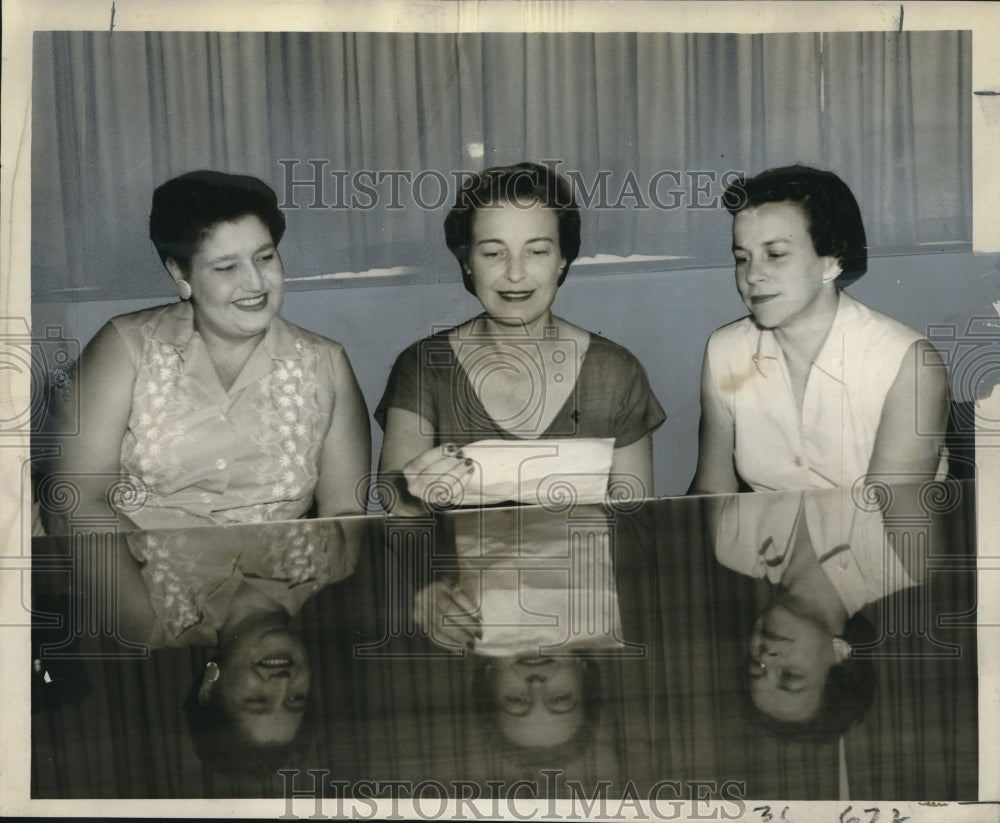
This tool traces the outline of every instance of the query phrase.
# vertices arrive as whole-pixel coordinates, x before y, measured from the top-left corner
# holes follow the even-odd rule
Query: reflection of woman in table
[[[487,730],[489,745],[523,763],[549,767],[561,764],[581,755],[593,739],[602,708],[602,691],[601,674],[597,662],[582,651],[563,656],[474,657],[473,700],[478,718]]]
[[[907,475],[915,481],[945,474],[947,466],[939,448],[948,410],[948,377],[937,350],[915,331],[851,298],[843,289],[867,270],[867,244],[860,212],[851,190],[835,174],[797,166],[768,170],[727,190],[725,202],[733,217],[733,243],[737,288],[751,315],[715,331],[707,343],[701,381],[701,420],[697,471],[690,490],[694,493],[736,492],[744,483],[756,491],[850,486],[863,476]]]
[[[862,719],[874,695],[875,675],[872,660],[851,655],[854,646],[876,640],[874,628],[863,612],[864,607],[923,581],[924,574],[914,554],[903,548],[884,544],[882,513],[843,506],[842,491],[835,489],[800,494],[734,495],[719,500],[715,553],[721,565],[769,583],[769,602],[756,619],[748,642],[747,693],[754,712],[774,730],[799,737],[834,738]]]
[[[275,753],[295,740],[303,724],[310,688],[311,670],[307,653],[299,633],[291,624],[291,617],[281,605],[271,600],[252,587],[244,584],[236,592],[219,633],[217,658],[208,662],[194,698],[189,697],[185,707],[193,739],[203,761],[208,760],[216,769],[238,771],[248,751]]]
[[[309,703],[310,663],[295,619],[305,602],[323,588],[353,573],[357,546],[348,541],[341,521],[299,521],[280,524],[134,532],[121,538],[128,551],[119,553],[119,576],[125,596],[118,598],[127,639],[145,642],[152,647],[202,645],[216,650],[189,693],[184,708],[195,745],[204,763],[222,772],[242,772],[249,764],[279,761],[300,735]]]
[[[488,170],[472,178],[462,189],[444,224],[447,244],[459,262],[465,287],[483,304],[484,314],[412,345],[398,357],[375,415],[385,431],[379,470],[384,478],[405,478],[405,487],[415,500],[433,503],[438,498],[475,505],[475,463],[463,453],[461,447],[482,439],[505,439],[513,444],[558,438],[613,438],[612,475],[627,475],[638,496],[651,496],[653,479],[651,433],[665,420],[662,409],[652,393],[644,369],[626,349],[555,316],[550,308],[580,248],[580,214],[567,182],[546,166],[526,163]],[[518,500],[517,477],[511,478],[505,499]]]
[[[520,652],[510,650],[483,654],[476,650],[484,635],[479,606],[459,584],[438,580],[416,593],[414,619],[436,644],[460,653],[466,649],[473,671],[472,696],[477,718],[486,730],[488,741],[492,748],[524,764],[557,765],[578,756],[593,738],[602,707],[601,670],[585,648],[561,649],[558,657],[540,651],[538,645],[526,644]]]
[[[749,644],[748,692],[752,704],[774,730],[795,736],[823,738],[837,736],[862,719],[874,696],[875,674],[872,661],[851,657],[852,644],[874,640],[874,628],[863,614],[849,612],[842,595],[824,571],[811,545],[807,542],[797,549],[793,548],[783,577],[773,593],[773,599],[755,621]]]
[[[567,528],[567,520],[537,507],[492,509],[476,517],[455,516],[451,528],[456,564],[453,570],[435,574],[414,592],[412,619],[434,644],[463,656],[469,663],[472,706],[489,748],[517,768],[567,764],[583,755],[594,741],[603,703],[601,658],[610,658],[625,649],[611,548],[613,529],[609,515],[597,506],[582,508],[588,514],[578,526]]]

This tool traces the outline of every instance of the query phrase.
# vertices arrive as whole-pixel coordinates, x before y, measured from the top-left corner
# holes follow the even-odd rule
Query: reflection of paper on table
[[[464,455],[476,464],[475,472],[465,488],[475,503],[494,503],[513,501],[527,503],[564,502],[568,499],[580,503],[603,502],[611,466],[614,444],[613,438],[568,438],[518,441],[495,439],[478,441],[461,447]]]
[[[608,649],[624,647],[614,632],[618,622],[618,604],[614,590],[581,590],[570,587],[566,575],[550,588],[522,578],[520,587],[497,588],[492,583],[483,591],[481,609],[483,637],[476,642],[475,652],[489,656],[509,656],[523,654],[556,654],[574,649]]]
[[[475,647],[477,653],[495,656],[544,653],[557,654],[574,649],[610,649],[624,647],[620,634],[620,618],[610,548],[611,530],[606,520],[590,520],[569,529],[563,520],[561,528],[552,529],[551,520],[521,523],[516,511],[494,510],[478,536],[470,534],[456,541],[460,570],[460,585],[479,606],[482,634]]]

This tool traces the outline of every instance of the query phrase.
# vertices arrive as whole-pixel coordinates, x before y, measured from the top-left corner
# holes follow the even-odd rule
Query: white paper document
[[[466,484],[466,494],[480,503],[487,504],[511,501],[545,506],[572,503],[603,503],[607,487],[614,446],[613,438],[568,438],[516,441],[498,439],[482,440],[462,447],[463,454],[475,464],[473,475]]]

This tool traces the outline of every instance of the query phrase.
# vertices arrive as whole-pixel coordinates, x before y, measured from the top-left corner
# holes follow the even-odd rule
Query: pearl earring
[[[183,301],[189,300],[192,296],[192,289],[190,283],[185,280],[179,280],[177,283],[178,294]]]
[[[832,642],[835,656],[838,662],[841,662],[850,658],[852,649],[848,641],[840,637],[835,637]]]
[[[220,671],[218,664],[213,661],[209,661],[205,667],[205,673],[198,690],[198,702],[202,705],[207,705],[210,701],[214,684],[219,679]]]

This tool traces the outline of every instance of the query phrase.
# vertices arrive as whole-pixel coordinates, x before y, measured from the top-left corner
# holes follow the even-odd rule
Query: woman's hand
[[[476,616],[478,606],[459,584],[437,579],[435,582],[417,591],[414,597],[413,618],[417,625],[437,644],[458,652],[463,648],[473,648],[476,640],[482,638],[481,619]]]
[[[453,444],[446,444],[428,449],[407,463],[402,470],[410,494],[419,499],[432,508],[448,508],[478,502],[478,500],[467,500],[467,484],[475,469],[473,461],[465,457],[460,447]]]
[[[392,407],[387,410],[384,438],[380,457],[378,490],[383,505],[390,513],[419,516],[427,514],[429,509],[461,504],[470,505],[476,503],[466,494],[474,466],[466,463],[459,447],[434,445],[434,430],[431,423],[419,415],[407,410]]]

